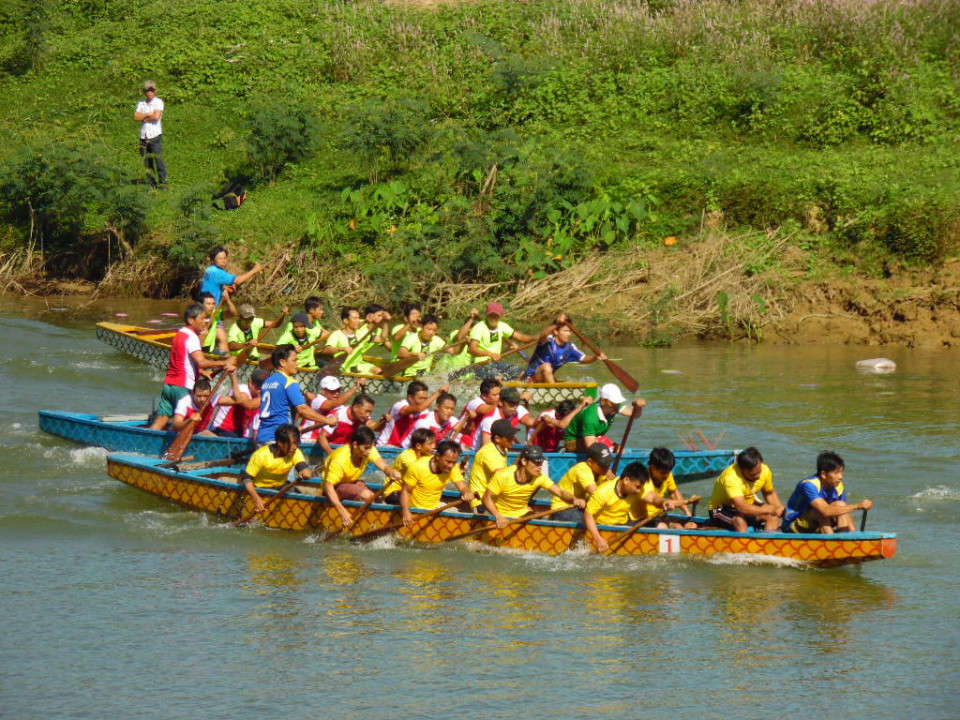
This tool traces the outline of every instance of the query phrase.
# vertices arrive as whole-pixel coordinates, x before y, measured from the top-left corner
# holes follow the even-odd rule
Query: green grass
[[[140,172],[132,113],[143,77],[156,78],[165,102],[165,150],[173,189],[147,195],[142,247],[163,254],[183,227],[180,199],[191,191],[212,191],[246,157],[249,109],[309,107],[318,121],[313,157],[285,167],[276,183],[260,182],[240,212],[211,214],[211,230],[183,251],[198,259],[211,236],[260,256],[277,245],[312,247],[322,260],[375,268],[370,281],[383,293],[406,294],[426,267],[434,280],[501,281],[557,270],[598,249],[649,246],[667,235],[695,233],[705,212],[721,211],[728,226],[760,229],[790,224],[808,229],[797,236],[842,259],[893,255],[907,263],[930,264],[955,251],[960,200],[960,35],[960,4],[946,0],[923,2],[720,2],[506,2],[497,0],[427,9],[374,2],[255,1],[227,6],[206,0],[161,0],[146,4],[123,0],[23,0],[0,11],[0,181],[17,197],[16,161],[25,154],[48,153],[51,143],[76,147],[132,175]],[[90,242],[104,232],[101,214],[89,217],[71,244]],[[498,182],[481,198],[481,187],[495,163]],[[358,191],[344,202],[343,189]]]

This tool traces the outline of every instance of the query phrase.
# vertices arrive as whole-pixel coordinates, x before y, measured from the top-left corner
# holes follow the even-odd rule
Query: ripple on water
[[[63,461],[75,466],[84,467],[93,467],[102,468],[109,451],[101,447],[58,447],[49,447],[43,451],[43,456],[48,459]]]
[[[757,565],[804,569],[810,567],[804,563],[796,559],[748,553],[736,554],[718,553],[704,558],[705,562],[712,565],[725,566],[748,566]]]
[[[955,500],[960,499],[960,488],[945,486],[947,485],[940,485],[927,488],[916,493],[911,496],[912,498],[919,499],[946,500]]]

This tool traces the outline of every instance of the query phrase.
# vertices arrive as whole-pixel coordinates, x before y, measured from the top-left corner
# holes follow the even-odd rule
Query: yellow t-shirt
[[[470,488],[475,497],[472,506],[476,507],[482,503],[482,499],[489,482],[495,472],[507,467],[507,458],[494,443],[490,442],[476,452],[470,474]]]
[[[587,500],[587,487],[591,485],[598,485],[597,481],[588,463],[584,461],[573,465],[561,479],[558,484],[560,488],[573,494],[575,498]],[[570,505],[560,497],[554,497],[551,506],[554,509]]]
[[[300,464],[307,461],[299,448],[288,458],[283,456],[275,457],[269,444],[261,447],[253,453],[246,467],[246,473],[253,478],[254,484],[259,487],[277,487],[283,485],[286,481],[291,469]]]
[[[639,493],[622,499],[616,492],[617,478],[602,483],[587,503],[586,509],[594,518],[598,524],[619,525],[634,521],[646,516],[644,496],[655,489],[653,482],[649,480],[645,483]]]
[[[709,505],[711,510],[724,506],[732,505],[733,498],[742,497],[748,503],[755,504],[757,492],[769,493],[774,491],[773,480],[773,473],[767,465],[763,462],[760,476],[757,481],[752,484],[747,482],[737,464],[734,463],[723,471],[716,481]]]
[[[542,474],[524,485],[516,482],[517,465],[510,465],[494,473],[487,486],[494,497],[495,506],[500,513],[511,518],[520,518],[528,512],[529,501],[538,489],[542,488],[547,489],[555,485],[548,476]]]
[[[415,462],[420,459],[413,448],[408,448],[399,454],[396,458],[392,466],[395,469],[399,471],[401,480],[409,467]],[[383,489],[382,494],[385,497],[401,489],[400,480],[389,479]]]
[[[408,468],[402,480],[405,485],[411,487],[411,507],[427,509],[433,509],[441,504],[442,490],[450,483],[463,483],[464,479],[460,468],[456,464],[448,473],[438,474],[433,471],[430,465],[432,457],[428,456],[419,459]]]
[[[371,450],[367,459],[359,466],[354,464],[351,457],[351,446],[346,444],[333,451],[325,461],[323,478],[325,482],[329,482],[335,485],[342,483],[350,483],[357,482],[365,472],[368,462],[377,460],[381,457],[375,446]]]
[[[667,498],[678,489],[673,473],[671,472],[664,480],[662,484],[658,486],[652,482],[654,492],[662,498]],[[645,512],[645,516],[650,516],[659,512],[661,508],[649,503],[645,503],[646,508]]]

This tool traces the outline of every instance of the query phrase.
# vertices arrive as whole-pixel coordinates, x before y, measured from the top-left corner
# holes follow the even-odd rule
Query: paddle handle
[[[863,532],[866,526],[868,513],[868,509],[864,508],[862,511],[862,516],[860,526],[860,531]]]
[[[380,495],[380,493],[376,493],[364,503],[353,518],[351,526],[355,525],[358,520],[362,517],[373,502],[375,502]],[[342,534],[348,527],[344,523],[340,529],[333,533],[331,533],[324,538],[324,542],[328,541]]]
[[[630,392],[636,392],[639,388],[639,384],[635,378],[619,365],[608,358],[603,361],[611,373],[627,387]],[[573,325],[569,324],[572,332],[596,355],[602,354],[600,348],[580,333],[578,329]]]
[[[626,445],[627,440],[638,412],[636,407],[634,407],[629,418],[624,432],[623,437],[612,467],[612,471],[616,473],[622,458]]]

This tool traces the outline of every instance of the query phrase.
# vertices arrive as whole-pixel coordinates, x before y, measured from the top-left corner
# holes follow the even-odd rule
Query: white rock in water
[[[880,374],[896,372],[896,363],[890,359],[881,357],[861,360],[856,363],[856,367],[858,371]]]

